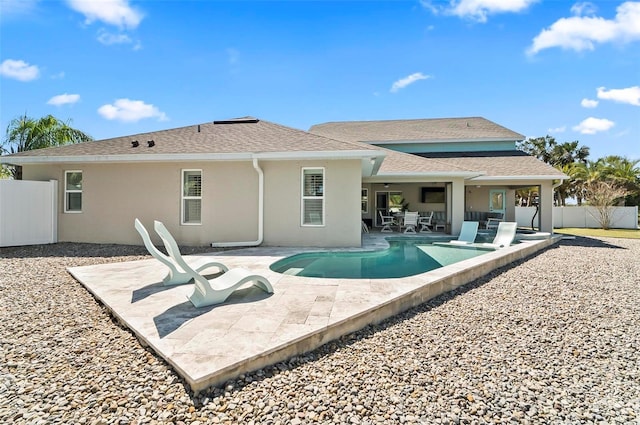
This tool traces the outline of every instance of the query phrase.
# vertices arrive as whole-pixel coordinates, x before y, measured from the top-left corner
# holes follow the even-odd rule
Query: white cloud
[[[625,43],[640,40],[640,2],[626,2],[617,7],[615,19],[610,20],[594,16],[575,16],[567,18],[561,18],[535,37],[532,44],[526,53],[533,55],[544,49],[556,47],[578,51],[595,49],[595,44],[612,42]],[[580,13],[584,13],[584,9],[580,9]]]
[[[632,86],[632,87],[621,89],[615,89],[607,90],[603,87],[597,88],[597,96],[599,99],[610,100],[620,103],[625,103],[637,106],[640,106],[640,86]]]
[[[39,68],[35,65],[31,65],[21,60],[5,59],[0,65],[0,75],[5,77],[14,79],[25,82],[39,78]]]
[[[48,104],[56,106],[60,106],[66,104],[72,104],[78,102],[80,99],[80,95],[76,94],[70,94],[64,93],[66,94],[57,95],[48,100],[47,103]]]
[[[597,12],[597,7],[593,4],[589,2],[580,2],[573,5],[570,10],[572,14],[576,16],[593,15]]]
[[[581,122],[581,123],[573,127],[572,129],[581,133],[582,134],[594,134],[598,132],[606,131],[612,128],[615,124],[614,122],[603,118],[599,118],[589,117]]]
[[[523,11],[539,0],[451,0],[448,6],[441,6],[437,5],[431,0],[421,0],[422,5],[436,14],[441,12],[473,20],[484,23],[489,15],[504,13],[511,13]]]
[[[585,108],[594,108],[598,106],[599,102],[596,100],[589,99],[585,98],[583,98],[581,102],[581,106]]]
[[[2,16],[10,15],[14,15],[27,14],[34,10],[38,0],[0,0],[0,10],[2,10]]]
[[[143,19],[143,14],[138,10],[131,7],[128,0],[66,0],[70,8],[84,15],[87,24],[97,21],[101,21],[107,24],[116,26],[122,28],[136,28]]]
[[[421,72],[417,72],[406,77],[400,79],[394,82],[391,87],[390,92],[394,93],[403,88],[404,88],[413,83],[420,80],[425,80],[431,78],[431,76],[422,74]]]
[[[566,131],[566,126],[560,126],[562,127],[553,128],[549,128],[548,131],[550,133],[562,133]]]
[[[113,34],[108,32],[104,30],[99,30],[97,38],[99,42],[105,45],[124,44],[129,44],[134,42],[128,35],[120,33],[121,34]]]
[[[98,113],[103,117],[109,120],[117,120],[127,122],[136,122],[142,119],[151,118],[155,118],[160,121],[164,121],[168,119],[165,113],[159,110],[156,106],[144,103],[143,101],[137,100],[132,100],[125,98],[115,100],[114,104],[105,104],[98,109]]]

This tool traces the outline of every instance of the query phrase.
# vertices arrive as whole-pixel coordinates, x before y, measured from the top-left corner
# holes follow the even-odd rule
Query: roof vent
[[[240,117],[242,118],[237,118],[226,120],[220,120],[214,121],[214,124],[241,124],[256,123],[260,121],[256,118],[252,117]]]
[[[150,140],[146,143],[148,143],[148,147],[153,147],[155,144],[154,140]]]
[[[133,148],[135,148],[139,146],[139,142],[136,140],[135,140],[131,142]]]

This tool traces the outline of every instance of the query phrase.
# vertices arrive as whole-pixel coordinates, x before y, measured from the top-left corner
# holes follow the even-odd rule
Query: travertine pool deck
[[[185,257],[190,264],[197,265],[212,259],[225,263],[229,268],[244,267],[268,278],[274,288],[274,294],[267,294],[257,288],[248,286],[233,293],[224,304],[197,309],[187,299],[194,285],[164,286],[160,284],[168,269],[155,259],[69,268],[69,272],[110,310],[112,314],[135,333],[142,343],[149,346],[178,372],[196,393],[212,385],[219,385],[239,375],[314,349],[331,340],[387,318],[464,284],[557,242],[558,237],[544,240],[527,241],[448,266],[411,277],[388,279],[318,279],[279,274],[268,269],[273,262],[293,254],[317,249],[283,248],[252,248]],[[385,246],[384,235],[365,234],[364,249],[379,249]]]

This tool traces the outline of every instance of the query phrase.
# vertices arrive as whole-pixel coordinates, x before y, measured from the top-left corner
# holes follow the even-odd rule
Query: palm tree
[[[571,176],[574,167],[582,164],[586,164],[590,149],[585,146],[580,146],[578,141],[559,143],[551,136],[548,135],[544,137],[530,138],[518,145],[519,149],[562,171],[565,174]],[[554,204],[557,206],[564,206],[567,198],[575,196],[580,204],[583,199],[576,194],[580,188],[573,179],[568,179],[556,188],[554,195]]]
[[[627,205],[637,205],[640,197],[640,160],[633,160],[623,157],[612,155],[600,159],[599,161],[607,179],[618,184],[626,189],[628,194],[625,200]]]
[[[85,133],[70,126],[70,122],[64,122],[51,115],[48,115],[39,119],[33,119],[25,114],[10,121],[6,131],[5,139],[0,148],[0,153],[5,154],[9,154],[67,144],[84,142],[93,140],[93,138]],[[10,167],[11,175],[16,179],[21,179],[21,167]]]

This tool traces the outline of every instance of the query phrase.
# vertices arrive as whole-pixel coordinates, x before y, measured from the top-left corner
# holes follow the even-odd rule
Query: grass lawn
[[[553,231],[557,233],[577,236],[594,237],[606,237],[617,238],[640,239],[640,230],[626,229],[609,229],[609,230],[585,228],[558,228]]]

